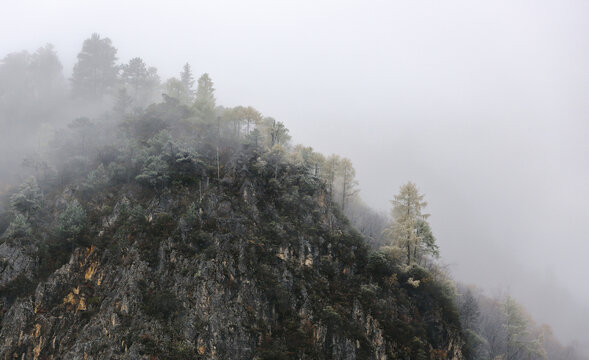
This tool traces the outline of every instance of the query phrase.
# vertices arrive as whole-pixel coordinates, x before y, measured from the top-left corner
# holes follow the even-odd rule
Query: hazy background
[[[32,51],[49,42],[54,44],[68,78],[83,41],[95,31],[112,39],[121,64],[138,55],[158,70],[163,79],[178,75],[184,62],[190,62],[196,75],[208,71],[216,85],[218,105],[250,105],[288,125],[295,142],[311,146],[325,154],[336,153],[351,158],[356,168],[362,196],[373,208],[388,212],[390,200],[404,182],[415,181],[429,202],[430,222],[441,248],[442,256],[457,280],[476,283],[490,294],[507,290],[527,306],[537,320],[550,323],[562,339],[589,342],[589,266],[586,259],[589,251],[589,12],[588,1],[469,1],[213,1],[0,1],[0,56],[24,49]]]

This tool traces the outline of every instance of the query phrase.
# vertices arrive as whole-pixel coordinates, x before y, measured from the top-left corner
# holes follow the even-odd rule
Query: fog
[[[24,1],[0,4],[0,56],[25,49],[31,52],[48,42],[54,44],[68,78],[83,40],[95,31],[112,40],[122,64],[137,55],[159,70],[162,80],[177,75],[188,61],[197,75],[207,71],[215,82],[218,105],[249,105],[285,123],[295,141],[327,154],[336,153],[353,160],[363,199],[376,210],[389,211],[389,202],[402,184],[413,180],[426,195],[432,228],[440,246],[442,259],[456,279],[482,287],[489,293],[508,291],[521,301],[538,321],[549,323],[563,340],[589,341],[589,296],[587,254],[589,250],[589,120],[589,3],[582,1],[464,1],[229,1],[207,2]]]

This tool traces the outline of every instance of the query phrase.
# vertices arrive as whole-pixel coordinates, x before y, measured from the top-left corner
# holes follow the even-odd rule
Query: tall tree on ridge
[[[358,189],[355,187],[359,184],[355,179],[355,170],[353,167],[352,162],[347,158],[345,158],[340,161],[338,171],[342,181],[342,196],[341,200],[342,204],[342,212],[346,211],[345,210],[347,201],[352,198],[358,194]]]
[[[117,49],[113,47],[110,38],[100,38],[99,34],[95,33],[89,38],[84,41],[82,49],[78,55],[78,61],[74,66],[72,78],[72,90],[74,97],[82,98],[88,100],[102,100],[104,96],[111,93],[117,82],[118,69],[115,64]]]
[[[212,118],[214,114],[214,110],[216,105],[216,100],[214,94],[215,90],[213,86],[213,82],[207,73],[204,73],[198,80],[198,85],[196,93],[196,97],[194,107],[200,112],[203,117],[208,118]]]
[[[63,67],[56,53],[52,44],[48,44],[38,49],[32,56],[29,67],[34,90],[34,95],[37,101],[52,101],[57,96],[63,92],[65,88],[65,81],[62,72]]]
[[[156,88],[159,84],[159,77],[157,74],[157,69],[153,67],[148,68],[142,59],[137,56],[129,61],[129,63],[122,66],[121,80],[135,106],[144,106],[151,102]]]
[[[194,79],[192,72],[191,67],[189,63],[186,63],[183,68],[183,70],[180,75],[180,80],[184,86],[187,92],[187,96],[188,94],[191,100],[192,99],[194,92],[193,88],[195,80]]]
[[[436,255],[437,247],[427,221],[429,214],[422,213],[422,209],[428,204],[423,200],[424,195],[419,193],[417,188],[413,183],[409,182],[401,187],[399,194],[395,196],[391,202],[393,206],[391,213],[392,222],[385,231],[394,245],[406,250],[407,260],[407,264],[410,265],[417,260],[422,253],[427,252]]]
[[[339,155],[333,154],[326,158],[324,163],[321,169],[321,177],[325,182],[327,186],[327,190],[329,194],[330,200],[333,198],[334,194],[335,180],[340,161],[341,161]]]

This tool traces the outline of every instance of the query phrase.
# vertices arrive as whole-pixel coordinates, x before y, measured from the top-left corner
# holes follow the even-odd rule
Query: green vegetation
[[[34,244],[29,250],[35,261],[33,281],[21,274],[0,289],[3,311],[18,298],[28,296],[60,267],[97,254],[94,261],[116,273],[144,275],[130,284],[111,274],[111,286],[130,286],[115,300],[93,280],[95,268],[70,275],[73,286],[56,288],[50,311],[59,312],[75,303],[84,323],[91,322],[102,307],[114,302],[113,316],[107,320],[124,329],[126,346],[140,346],[139,354],[165,359],[204,358],[208,347],[194,343],[195,338],[212,342],[211,327],[229,337],[237,333],[248,340],[250,355],[264,359],[333,358],[340,351],[355,352],[358,358],[375,358],[377,353],[392,359],[441,359],[463,351],[471,359],[541,357],[545,353],[536,337],[530,337],[522,310],[508,298],[500,309],[505,316],[505,343],[494,351],[477,315],[478,302],[459,292],[435,261],[440,252],[424,211],[426,203],[414,184],[403,185],[393,201],[390,220],[370,211],[361,202],[352,161],[335,155],[325,156],[308,147],[291,145],[287,126],[249,106],[226,108],[216,104],[213,81],[206,73],[198,78],[195,92],[191,65],[185,64],[179,78],[165,81],[163,101],[152,104],[152,96],[161,83],[155,70],[136,57],[116,69],[116,50],[108,39],[95,34],[85,41],[73,73],[72,92],[75,98],[101,103],[107,98],[114,100],[105,113],[91,118],[79,117],[57,134],[40,157],[44,166],[35,168],[38,176],[23,182],[9,198],[8,210],[2,217],[3,240],[17,245]],[[214,301],[233,310],[215,318],[189,319],[197,305]],[[135,296],[141,302],[134,308],[120,304]],[[240,321],[227,330],[222,322],[233,316]],[[218,346],[221,358],[234,350]]]

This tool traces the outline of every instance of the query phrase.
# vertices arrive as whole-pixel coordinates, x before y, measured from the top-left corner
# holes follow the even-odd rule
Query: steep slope
[[[43,359],[139,359],[463,359],[461,329],[450,286],[419,266],[404,270],[384,253],[370,250],[332,202],[323,182],[303,165],[290,161],[283,146],[265,143],[263,131],[245,136],[222,134],[222,118],[207,118],[169,99],[134,118],[119,121],[96,123],[80,119],[55,147],[55,171],[40,175],[40,186],[30,180],[14,193],[31,202],[17,202],[18,196],[11,197],[11,212],[6,218],[0,251],[0,303],[2,307],[0,357]],[[92,140],[80,143],[80,132],[92,133]]]

